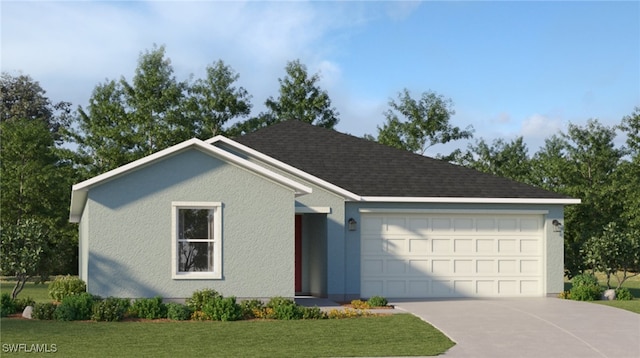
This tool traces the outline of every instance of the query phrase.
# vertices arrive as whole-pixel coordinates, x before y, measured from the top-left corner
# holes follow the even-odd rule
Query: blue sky
[[[15,2],[3,0],[1,4],[1,69],[15,75],[20,71],[39,81],[51,99],[86,106],[94,86],[108,79],[132,78],[139,54],[156,44],[165,45],[179,80],[203,76],[205,67],[220,58],[240,74],[239,83],[252,94],[253,115],[263,111],[266,97],[277,96],[279,78],[283,77],[287,60],[300,59],[312,73],[321,72],[321,88],[327,90],[340,115],[338,130],[356,135],[377,134],[376,127],[383,124],[389,98],[406,87],[417,97],[429,89],[452,99],[455,112],[453,123],[462,127],[473,125],[476,138],[509,140],[522,135],[531,152],[535,152],[551,134],[566,130],[568,123],[583,124],[590,118],[596,118],[606,125],[614,125],[640,105],[640,2],[541,1],[527,2],[464,2],[456,1],[428,2],[169,2],[165,1],[147,2]],[[453,145],[434,147],[427,151],[428,156],[466,146],[466,140]]]

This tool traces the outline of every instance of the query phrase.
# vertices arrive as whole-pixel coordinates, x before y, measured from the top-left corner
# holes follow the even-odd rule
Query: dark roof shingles
[[[371,141],[293,120],[276,124],[235,139],[240,143],[349,191],[361,196],[424,197],[510,198],[536,198],[559,199],[568,197],[532,186],[450,163],[390,147]]]

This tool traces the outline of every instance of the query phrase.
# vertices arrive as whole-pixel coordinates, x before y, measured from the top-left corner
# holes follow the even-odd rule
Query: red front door
[[[302,227],[301,229],[302,221],[302,215],[296,215],[295,218],[295,292],[298,293],[302,292]]]

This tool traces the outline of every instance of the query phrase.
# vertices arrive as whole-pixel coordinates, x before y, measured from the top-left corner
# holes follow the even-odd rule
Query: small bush
[[[35,300],[29,297],[25,297],[27,298],[23,298],[15,300],[15,306],[16,312],[22,312],[28,306],[35,306]]]
[[[186,305],[193,311],[202,311],[203,307],[208,303],[212,302],[217,298],[222,296],[218,292],[212,289],[205,289],[199,290],[194,292],[191,297],[186,300]]]
[[[274,318],[280,320],[293,320],[302,318],[302,313],[297,304],[293,300],[282,297],[274,297],[267,303],[266,307],[273,309]]]
[[[264,304],[261,300],[255,299],[245,300],[240,303],[241,311],[242,309],[242,314],[245,319],[260,318],[262,317],[257,317],[256,312],[261,312],[264,308]]]
[[[191,320],[199,321],[210,320],[210,319],[207,314],[206,314],[202,311],[193,311],[191,315]]]
[[[32,318],[40,320],[53,320],[55,315],[56,305],[52,303],[48,302],[49,303],[36,303],[32,312]]]
[[[589,301],[600,300],[602,293],[602,288],[598,285],[582,285],[578,286],[573,286],[570,292],[570,296],[572,300],[585,301]]]
[[[621,288],[616,289],[616,300],[632,300],[635,298],[634,297],[630,291],[629,289],[623,287]]]
[[[16,312],[16,303],[11,297],[8,293],[2,293],[0,297],[0,317],[5,317]]]
[[[586,301],[590,301],[599,300],[601,297],[602,289],[598,282],[596,277],[591,274],[582,274],[575,276],[572,280],[572,287],[570,291],[570,296],[572,300]]]
[[[355,317],[367,316],[372,315],[367,311],[354,309],[346,308],[344,309],[331,309],[327,314],[327,318],[332,319],[357,318]]]
[[[48,291],[50,297],[54,300],[60,302],[66,297],[71,296],[79,295],[84,292],[86,292],[86,285],[84,281],[77,277],[68,275],[66,276],[57,277],[54,281],[49,284]]]
[[[582,274],[574,276],[572,280],[572,287],[580,286],[585,285],[589,286],[592,285],[599,285],[597,278],[592,274],[590,274],[584,273],[586,274]]]
[[[108,321],[106,322],[120,321],[123,319],[125,314],[131,305],[129,299],[121,298],[109,297],[105,299],[94,303],[92,310],[91,319],[95,321]]]
[[[167,309],[166,305],[162,301],[162,297],[158,296],[152,298],[144,298],[136,299],[133,304],[131,308],[132,313],[136,316],[140,318],[151,319],[158,319],[167,317]]]
[[[368,309],[371,307],[369,303],[367,301],[357,300],[352,300],[351,303],[352,307],[356,309]]]
[[[370,307],[386,307],[388,304],[388,300],[385,298],[381,296],[371,296],[367,302],[368,303]]]
[[[207,317],[212,320],[221,321],[234,321],[242,319],[242,309],[239,304],[236,303],[236,297],[229,297],[225,298],[220,296],[208,303],[203,307],[203,311]]]
[[[570,299],[571,297],[570,291],[566,290],[558,294],[558,298],[563,299]]]
[[[173,320],[189,320],[192,313],[191,309],[187,306],[182,304],[176,303],[166,303],[167,311],[167,318]]]
[[[75,296],[74,295],[65,297],[55,311],[55,319],[63,321],[86,320],[91,319],[92,309],[94,298],[91,294],[85,292]]]
[[[299,311],[300,310],[302,315],[302,319],[323,319],[327,318],[327,315],[318,307],[313,306],[315,307],[299,307]]]

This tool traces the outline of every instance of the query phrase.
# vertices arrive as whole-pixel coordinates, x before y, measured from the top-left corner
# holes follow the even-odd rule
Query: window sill
[[[219,273],[211,273],[207,272],[209,273],[194,273],[174,274],[172,275],[172,279],[177,280],[192,280],[205,279],[209,280],[214,279],[222,279],[222,275]]]

